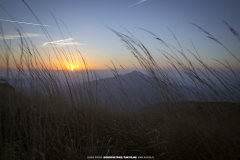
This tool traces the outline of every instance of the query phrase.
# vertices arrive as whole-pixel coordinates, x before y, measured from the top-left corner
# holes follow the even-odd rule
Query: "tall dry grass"
[[[168,68],[164,70],[155,60],[145,46],[134,36],[129,31],[127,35],[108,28],[119,37],[125,45],[137,59],[148,76],[152,77],[153,81],[145,80],[145,86],[150,90],[154,90],[154,95],[158,102],[153,112],[131,111],[111,93],[106,83],[97,84],[101,77],[88,67],[87,62],[82,54],[76,49],[79,54],[77,58],[69,49],[60,48],[51,43],[52,49],[58,59],[58,69],[65,77],[59,77],[58,72],[48,69],[47,65],[37,48],[27,36],[19,25],[17,29],[20,36],[19,50],[15,51],[4,37],[4,29],[0,26],[3,39],[1,43],[1,57],[6,65],[6,80],[14,86],[17,91],[10,91],[7,87],[0,86],[0,125],[0,151],[1,159],[87,159],[87,156],[152,156],[156,159],[240,159],[240,153],[239,100],[239,94],[240,88],[239,77],[228,64],[221,63],[228,71],[222,72],[204,63],[198,53],[196,55],[188,50],[205,71],[201,70],[187,57],[180,44],[180,50],[173,48],[154,34],[146,30],[165,46],[171,50],[172,54],[160,51],[163,55]],[[194,90],[188,90],[189,94],[194,95],[200,102],[194,107],[180,87],[188,84],[194,85]],[[80,83],[80,78],[66,68],[66,62],[82,64],[81,76],[84,82]],[[134,103],[129,97],[129,92],[123,87],[119,87],[119,92],[124,100]],[[208,32],[197,26],[212,39],[224,47],[239,63],[239,59],[214,37]],[[112,71],[120,85],[122,83],[114,63]],[[151,104],[145,97],[140,95],[145,105],[151,109]],[[17,68],[17,74],[11,73],[10,62]],[[103,104],[99,96],[99,91],[106,97],[107,101]],[[42,28],[50,43],[52,40],[46,29]],[[171,67],[180,75],[182,79],[176,79]],[[226,23],[230,27],[230,31],[239,39],[239,34]],[[209,75],[215,77],[223,87],[216,84]],[[40,24],[41,23],[33,11],[29,8]],[[132,88],[132,93],[137,95],[137,91]],[[54,68],[54,64],[49,58],[49,62]],[[209,103],[209,96],[214,102]],[[181,61],[180,56],[188,63]],[[95,83],[90,83],[93,78]],[[164,110],[162,106],[167,106]]]

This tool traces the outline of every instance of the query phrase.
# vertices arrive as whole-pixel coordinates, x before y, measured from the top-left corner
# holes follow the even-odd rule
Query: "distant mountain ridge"
[[[163,83],[159,81],[157,82],[151,77],[138,71],[135,71],[121,75],[118,75],[114,77],[105,78],[98,80],[91,81],[89,84],[93,88],[98,88],[99,92],[98,95],[102,102],[106,102],[110,98],[114,98],[117,102],[120,105],[140,108],[145,106],[151,104],[166,100],[166,98],[173,98],[178,101],[197,101],[199,100],[197,96],[190,93],[197,89],[189,86],[178,85],[166,86],[166,84],[160,84]],[[108,90],[108,94],[103,95],[104,90]],[[184,96],[182,98],[181,92]]]

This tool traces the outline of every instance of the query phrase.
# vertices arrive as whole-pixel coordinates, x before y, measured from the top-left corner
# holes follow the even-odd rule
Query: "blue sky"
[[[124,33],[128,33],[121,27],[123,26],[143,42],[157,60],[161,62],[162,56],[157,49],[165,50],[170,53],[168,49],[164,47],[155,40],[153,36],[134,27],[144,28],[154,33],[167,43],[179,49],[178,44],[172,35],[169,29],[174,33],[183,48],[187,48],[195,53],[190,40],[193,42],[201,57],[207,64],[212,65],[217,64],[211,58],[217,59],[221,61],[228,60],[233,68],[240,68],[239,63],[221,46],[215,42],[207,38],[206,35],[194,26],[185,22],[191,22],[196,24],[208,31],[228,48],[240,59],[240,47],[238,39],[230,32],[228,28],[222,21],[223,19],[236,30],[240,33],[240,22],[239,18],[240,12],[239,8],[240,4],[240,0],[213,0],[209,1],[205,0],[130,0],[25,0],[38,17],[58,46],[62,46],[64,38],[68,43],[70,48],[74,50],[69,34],[62,21],[66,24],[78,49],[86,58],[90,67],[94,69],[106,69],[106,65],[111,66],[110,60],[116,59],[126,68],[133,68],[132,62],[137,65],[137,61],[125,47],[115,34],[105,27],[105,25],[118,31]],[[11,37],[11,43],[16,49],[20,39],[18,37],[14,26],[20,25],[45,57],[42,50],[47,50],[50,45],[39,25],[33,25],[38,23],[26,5],[20,0],[1,0],[0,5],[6,9],[14,18],[16,22],[9,22],[14,20],[0,7],[0,22],[3,28],[5,36]],[[56,18],[63,33],[63,38],[51,13],[51,11]],[[185,53],[190,57],[192,57],[186,50]],[[0,44],[3,45],[3,40],[0,39]]]

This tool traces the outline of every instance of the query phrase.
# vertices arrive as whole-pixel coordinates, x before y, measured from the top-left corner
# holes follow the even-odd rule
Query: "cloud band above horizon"
[[[27,33],[23,35],[16,34],[14,35],[8,35],[10,34],[4,35],[4,38],[3,35],[0,35],[0,40],[7,39],[15,39],[23,37],[39,37],[44,35],[38,34]]]
[[[2,19],[0,19],[2,21],[10,22],[15,23],[24,24],[37,25],[43,26],[50,27],[49,25],[44,25],[31,23],[24,22],[14,21]]]
[[[74,39],[72,38],[67,38],[69,39],[65,39],[52,42],[47,42],[42,44],[43,47],[49,44],[55,44],[63,46],[66,45],[88,45],[86,44],[85,44],[77,42],[73,42]]]

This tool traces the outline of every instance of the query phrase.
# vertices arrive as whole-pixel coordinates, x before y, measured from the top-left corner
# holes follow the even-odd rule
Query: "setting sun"
[[[70,69],[73,71],[73,68]]]

